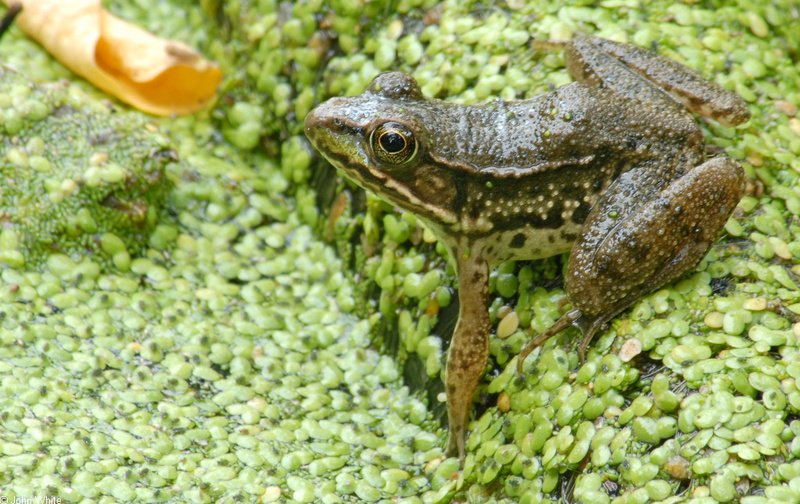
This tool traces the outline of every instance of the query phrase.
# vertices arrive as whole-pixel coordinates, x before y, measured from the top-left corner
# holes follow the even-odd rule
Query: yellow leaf
[[[26,34],[37,41],[63,64],[101,89],[146,112],[158,115],[187,114],[203,108],[214,96],[222,75],[219,68],[181,42],[163,40],[101,9],[100,0],[3,0],[5,4],[21,3],[24,8],[15,21]]]

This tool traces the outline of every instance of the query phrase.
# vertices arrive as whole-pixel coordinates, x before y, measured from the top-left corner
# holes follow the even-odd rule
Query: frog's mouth
[[[311,111],[305,119],[305,133],[314,148],[349,179],[366,189],[375,190],[362,180],[365,174],[370,174],[368,154],[356,139],[364,137],[366,128],[335,116],[318,113],[326,103]]]

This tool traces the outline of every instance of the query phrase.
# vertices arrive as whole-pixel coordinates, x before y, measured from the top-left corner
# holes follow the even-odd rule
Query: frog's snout
[[[328,103],[326,102],[311,110],[307,115],[304,121],[304,128],[307,138],[313,143],[315,143],[315,138],[319,132],[319,131],[328,128],[326,123],[330,122],[330,116],[325,114],[324,106]]]
[[[309,112],[304,121],[304,127],[306,135],[312,143],[316,146],[318,141],[323,135],[340,134],[345,126],[345,118],[342,117],[342,98],[332,98],[319,105]]]

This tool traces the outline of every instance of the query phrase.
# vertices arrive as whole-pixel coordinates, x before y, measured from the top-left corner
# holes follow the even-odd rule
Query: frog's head
[[[332,98],[311,111],[305,119],[305,132],[314,147],[348,178],[392,204],[399,206],[431,221],[446,224],[454,223],[456,218],[453,206],[457,193],[451,169],[430,157],[429,148],[434,139],[427,125],[433,124],[430,101],[425,99],[416,80],[407,74],[394,72],[377,76],[362,95],[351,97]]]

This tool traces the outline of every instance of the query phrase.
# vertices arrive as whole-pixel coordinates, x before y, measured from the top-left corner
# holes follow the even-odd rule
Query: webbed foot
[[[573,310],[564,315],[554,324],[538,335],[531,341],[523,347],[518,356],[518,360],[517,365],[519,374],[523,374],[523,364],[528,355],[534,350],[543,344],[549,339],[576,322],[581,318],[582,314],[579,310]],[[581,348],[584,347],[582,342]],[[583,355],[581,359],[583,362]]]
[[[557,322],[537,336],[520,351],[517,364],[519,374],[523,374],[523,367],[524,361],[531,352],[543,344],[549,339],[568,327],[573,326],[581,330],[583,334],[578,350],[580,360],[581,364],[585,363],[585,357],[586,349],[596,333],[606,324],[613,314],[604,314],[593,316],[589,316],[582,313],[578,308],[563,315]]]

